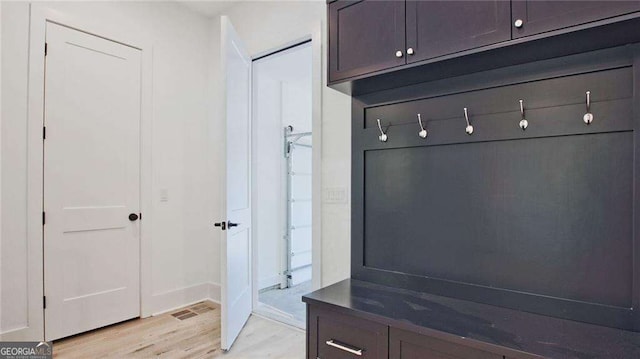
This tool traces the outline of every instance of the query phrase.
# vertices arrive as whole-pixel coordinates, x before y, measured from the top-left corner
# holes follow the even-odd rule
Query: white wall
[[[2,307],[3,293],[2,279],[2,275],[0,275],[0,319],[2,316]],[[2,109],[2,71],[0,69],[0,117],[1,120]],[[2,194],[1,190],[2,186],[2,166],[0,165],[0,203],[2,202]],[[2,207],[0,204],[0,239],[1,239],[2,227]],[[2,245],[0,240],[0,270],[2,267]],[[0,68],[2,70],[2,46],[0,46]],[[0,149],[2,145],[2,130],[0,126]],[[0,6],[0,21],[2,18],[2,6]],[[2,27],[0,24],[0,39],[2,39]],[[1,164],[1,157],[0,159],[0,164]],[[0,326],[1,329],[1,323]]]
[[[53,2],[43,5],[62,14],[94,24],[113,34],[134,34],[149,41],[153,48],[152,75],[152,171],[152,212],[146,216],[151,219],[151,312],[157,312],[207,297],[217,298],[217,280],[219,276],[217,252],[217,234],[210,223],[219,216],[216,169],[212,168],[214,153],[211,137],[209,100],[213,94],[210,59],[212,55],[211,20],[192,12],[179,4],[167,2]],[[1,146],[2,194],[1,209],[2,219],[0,273],[1,281],[0,334],[27,325],[26,241],[27,151],[27,81],[29,18],[29,2],[3,2],[1,6],[2,46],[2,79]],[[165,188],[168,193],[168,202],[160,202],[160,192]]]
[[[230,18],[236,30],[253,56],[263,54],[311,35],[317,26],[322,23],[323,48],[322,129],[322,188],[344,188],[349,199],[351,162],[351,116],[350,97],[326,87],[326,1],[300,1],[296,2],[280,1],[246,1],[235,5],[222,13]],[[341,204],[322,203],[322,285],[325,286],[349,277],[350,271],[350,200]],[[213,19],[212,31],[214,39],[219,38],[219,16]]]
[[[27,314],[27,294],[26,209],[26,111],[27,75],[28,6],[24,4],[1,2],[2,16],[0,23],[2,30],[2,95],[1,132],[2,138],[1,159],[2,173],[1,210],[3,226],[0,247],[0,274],[2,286],[0,305],[0,332],[25,325]],[[15,35],[7,36],[8,32]]]

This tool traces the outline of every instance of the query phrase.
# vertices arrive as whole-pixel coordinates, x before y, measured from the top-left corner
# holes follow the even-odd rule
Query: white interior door
[[[226,216],[226,228],[223,232],[221,246],[222,259],[221,298],[222,321],[221,332],[221,348],[228,351],[252,312],[251,293],[251,140],[250,108],[251,100],[251,60],[228,18],[223,16],[221,20],[222,32],[222,63],[224,103],[226,124],[226,179],[222,189],[226,195],[223,212]]]
[[[44,287],[46,299],[45,320],[45,336],[47,340],[57,339],[139,316],[140,308],[140,255],[139,228],[140,154],[141,55],[139,50],[48,22],[46,29],[47,48],[45,94],[44,185]]]

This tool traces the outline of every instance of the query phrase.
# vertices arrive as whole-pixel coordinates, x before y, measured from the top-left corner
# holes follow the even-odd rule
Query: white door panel
[[[251,178],[251,124],[250,120],[251,60],[227,17],[221,16],[222,32],[222,72],[225,77],[223,93],[225,97],[224,101],[226,125],[226,175],[222,192],[226,194],[223,212],[229,222],[238,226],[229,225],[222,235],[221,250],[222,255],[221,306],[222,313],[221,346],[223,350],[229,350],[246,322],[252,310],[251,295],[251,194],[250,188]]]
[[[45,113],[46,138],[44,144],[44,210],[46,214],[44,229],[44,268],[46,304],[45,315],[45,335],[47,340],[57,339],[139,316],[139,222],[128,220],[129,213],[139,213],[140,169],[140,107],[141,85],[140,50],[48,22],[46,30],[48,53],[46,58]]]
[[[128,213],[126,206],[106,206],[102,207],[68,207],[63,209],[64,222],[63,233],[83,231],[117,229],[125,228],[130,225],[127,219]]]

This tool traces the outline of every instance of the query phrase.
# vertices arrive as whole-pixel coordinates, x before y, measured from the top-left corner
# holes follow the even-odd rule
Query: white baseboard
[[[220,284],[208,282],[153,295],[151,307],[153,315],[158,315],[164,313],[206,300],[220,305]],[[0,341],[34,341],[43,340],[43,328],[25,327],[23,328],[10,329],[0,333]]]
[[[209,300],[217,304],[221,304],[221,288],[220,284],[216,283],[208,283],[209,285],[209,295],[208,300]]]
[[[0,341],[39,341],[44,339],[43,334],[43,329],[37,330],[39,328],[27,327],[12,329],[0,332]]]
[[[207,282],[162,293],[152,295],[152,315],[157,315],[178,309],[204,300],[208,300],[216,303],[220,303],[220,285],[216,283]]]

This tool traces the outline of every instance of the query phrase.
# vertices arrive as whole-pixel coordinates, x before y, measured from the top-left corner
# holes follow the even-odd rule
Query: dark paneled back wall
[[[631,236],[633,137],[628,131],[595,134],[500,141],[368,151],[365,155],[365,243],[364,263],[367,267],[591,302],[631,308],[632,245]]]
[[[634,174],[638,169],[638,92],[638,63],[634,48],[616,48],[395,90],[353,98],[353,175],[352,274],[355,278],[550,315],[628,329],[640,330],[633,308],[638,306],[638,276],[634,256],[637,246],[638,215],[634,212],[638,189]],[[586,91],[590,91],[593,123],[585,125]],[[521,130],[519,100],[524,100],[524,115],[530,126]],[[467,106],[473,135],[466,135],[463,108]],[[418,112],[428,133],[427,139],[419,137]],[[379,141],[378,118],[389,140]]]

